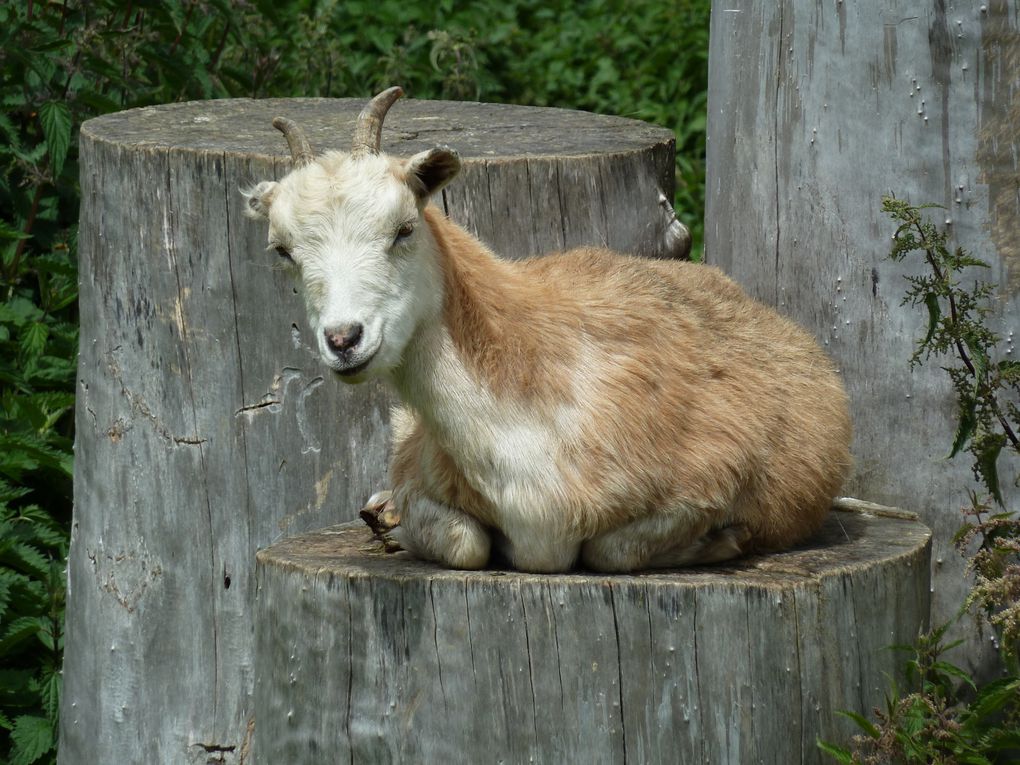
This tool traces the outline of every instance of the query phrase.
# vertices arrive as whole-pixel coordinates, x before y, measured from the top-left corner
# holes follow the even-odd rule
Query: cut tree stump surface
[[[523,155],[553,157],[641,152],[656,144],[672,151],[673,133],[663,128],[629,119],[580,111],[499,104],[399,99],[388,114],[382,129],[382,151],[404,157],[440,144],[450,144],[465,159],[518,158]],[[289,156],[281,134],[271,128],[267,119],[277,115],[292,118],[304,128],[315,152],[349,149],[356,118],[366,99],[295,98],[291,99],[235,99],[189,102],[134,109],[89,120],[83,127],[83,133],[107,143],[221,153],[272,158]]]
[[[845,741],[854,728],[837,711],[867,712],[880,702],[902,659],[886,647],[909,642],[928,621],[930,532],[917,520],[874,513],[834,512],[812,542],[790,552],[748,558],[726,566],[612,576],[580,573],[540,575],[501,570],[455,571],[412,559],[405,553],[385,554],[364,525],[345,524],[284,540],[258,553],[256,629],[256,754],[260,762],[300,762],[327,755],[329,761],[382,762],[822,762],[815,738]]]

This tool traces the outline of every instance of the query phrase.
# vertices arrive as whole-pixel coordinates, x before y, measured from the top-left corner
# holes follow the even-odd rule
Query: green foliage
[[[707,71],[710,0],[678,0],[669,4],[647,0],[586,0],[575,2],[538,0],[408,3],[398,0],[321,0],[298,3],[304,12],[295,13],[295,5],[263,2],[240,6],[237,27],[244,30],[246,45],[228,46],[220,58],[220,81],[246,95],[366,96],[398,82],[410,96],[422,98],[469,99],[580,109],[643,119],[672,129],[677,136],[676,203],[679,218],[691,228],[696,254],[701,248],[703,229]]]
[[[699,251],[704,190],[704,144],[709,0],[542,2],[538,0],[408,3],[398,0],[161,0],[24,1],[0,4],[0,497],[0,765],[53,762],[60,682],[65,562],[70,518],[77,314],[78,129],[86,118],[119,109],[180,100],[243,96],[366,96],[395,82],[419,98],[475,99],[584,109],[647,119],[677,131],[677,203]]]
[[[66,527],[36,505],[23,503],[31,491],[25,487],[16,488],[0,478],[0,711],[0,730],[6,731],[3,753],[10,765],[24,765],[53,759],[59,699],[64,603],[64,562],[67,552]],[[22,459],[12,467],[5,454],[0,450],[0,470],[7,474],[25,475],[26,469],[41,472],[41,467],[26,468]],[[67,461],[61,459],[64,468],[56,470],[66,478]]]
[[[970,256],[961,247],[951,251],[947,244],[947,235],[923,216],[924,209],[894,198],[885,198],[882,208],[898,223],[890,258],[901,261],[915,251],[922,254],[929,268],[925,276],[907,277],[910,285],[903,302],[925,307],[928,315],[928,328],[925,338],[919,342],[911,360],[911,366],[933,357],[955,356],[958,364],[946,369],[956,392],[959,410],[959,421],[950,457],[967,448],[973,459],[973,472],[999,506],[1003,504],[997,466],[1001,451],[1008,446],[1020,455],[1020,443],[1015,432],[1015,423],[1020,421],[1020,412],[1014,402],[1020,391],[1020,363],[1009,359],[995,360],[994,350],[1002,339],[984,323],[989,311],[987,304],[994,285],[976,279],[968,289],[961,277],[968,268],[988,268],[985,262]]]
[[[839,762],[849,765],[879,765],[883,763],[907,763],[947,765],[963,764],[986,765],[1002,762],[1020,746],[1020,679],[1014,673],[979,687],[965,671],[940,657],[960,643],[943,643],[948,624],[918,638],[914,646],[898,647],[911,653],[912,657],[906,664],[906,693],[895,687],[887,698],[885,710],[875,710],[877,724],[858,714],[847,712],[841,713],[856,723],[863,733],[853,738],[853,751],[824,742],[818,743],[823,750]]]
[[[987,493],[988,501],[971,492],[964,525],[954,540],[962,554],[969,555],[975,584],[956,619],[921,636],[913,646],[898,647],[913,654],[906,664],[906,693],[894,686],[883,710],[875,710],[877,724],[857,714],[845,713],[864,733],[854,738],[852,750],[819,741],[820,748],[839,762],[848,764],[917,763],[993,765],[1013,761],[1020,749],[1020,520],[1015,513],[992,511],[1004,505],[998,466],[1003,448],[1020,455],[1020,445],[1015,434],[1020,424],[1020,412],[1015,403],[1020,392],[1020,365],[996,352],[1001,338],[986,325],[993,286],[969,276],[971,270],[988,266],[959,248],[949,249],[948,236],[925,217],[924,210],[934,205],[916,206],[894,198],[885,198],[882,209],[897,223],[890,258],[901,262],[917,252],[927,266],[923,276],[909,276],[904,302],[925,309],[928,325],[909,362],[913,367],[934,357],[942,360],[958,402],[958,421],[949,458],[966,450],[971,455],[973,475]],[[981,685],[943,656],[961,643],[943,643],[948,628],[971,610],[991,625],[1005,670],[1003,678]]]

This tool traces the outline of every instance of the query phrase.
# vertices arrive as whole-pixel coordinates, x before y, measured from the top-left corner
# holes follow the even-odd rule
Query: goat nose
[[[325,330],[325,336],[327,344],[332,351],[337,354],[341,354],[351,350],[358,345],[363,333],[363,326],[359,323],[352,323],[330,328]]]

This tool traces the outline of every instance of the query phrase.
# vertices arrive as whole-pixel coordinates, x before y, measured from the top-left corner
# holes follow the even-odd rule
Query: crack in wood
[[[806,727],[804,703],[804,680],[802,674],[801,643],[802,637],[800,615],[798,609],[797,589],[793,589],[791,596],[793,603],[795,638],[795,650],[797,673],[797,688],[799,700],[800,739],[800,745],[799,749],[802,763],[808,754],[805,745],[805,735]],[[809,748],[812,742],[807,742]]]
[[[618,698],[620,719],[621,739],[623,758],[622,763],[626,765],[627,761],[626,727],[625,722],[623,684],[623,666],[619,626],[618,622],[614,588],[610,582],[608,587],[616,647],[617,666]]]
[[[234,416],[236,417],[245,414],[259,412],[260,410],[269,409],[270,412],[278,412],[282,401],[278,399],[269,398],[268,400],[264,400],[254,404],[243,406],[235,411]]]
[[[433,588],[434,582],[428,581],[428,587],[429,597],[433,618],[433,641],[436,655],[437,671],[444,708],[448,707],[447,695],[443,676],[442,663],[438,642],[438,626],[439,622],[436,610]]]
[[[90,417],[92,421],[93,431],[98,433],[99,428],[98,423],[98,418],[95,411],[91,408],[89,398],[89,386],[84,379],[79,379],[79,387],[81,388],[80,401],[84,410]]]
[[[250,421],[255,415],[265,411],[274,414],[281,412],[286,399],[289,386],[294,380],[300,379],[303,374],[301,370],[291,367],[285,367],[274,376],[269,389],[257,403],[243,405],[235,411],[234,416],[244,416]]]
[[[693,613],[692,618],[693,651],[694,659],[694,678],[697,702],[696,708],[698,713],[699,730],[704,731],[702,711],[704,701],[702,695],[699,670],[701,663],[699,659],[698,631],[698,595],[696,591],[692,600]],[[700,749],[702,762],[705,762],[705,754],[707,746],[707,736],[702,736]]]
[[[158,437],[170,446],[188,445],[197,445],[208,441],[196,435],[188,436],[176,436],[170,430],[154,412],[142,396],[133,392],[126,383],[117,356],[123,347],[118,345],[111,349],[107,354],[107,369],[110,375],[119,386],[121,395],[126,399],[132,410],[148,421]],[[115,443],[131,429],[131,423],[119,418],[105,434]]]
[[[195,743],[190,746],[200,749],[210,756],[206,760],[206,765],[225,765],[228,761],[226,758],[228,754],[233,754],[238,748],[234,745],[225,745],[210,743]]]
[[[536,741],[539,740],[539,736],[537,724],[538,706],[534,682],[534,667],[529,634],[527,610],[523,591],[517,587],[517,594],[520,600],[524,629],[525,647],[527,658],[529,687],[530,687],[532,702],[532,715],[531,713],[533,731]]]
[[[180,445],[200,445],[208,442],[208,439],[196,437],[175,437],[173,439],[174,443]]]

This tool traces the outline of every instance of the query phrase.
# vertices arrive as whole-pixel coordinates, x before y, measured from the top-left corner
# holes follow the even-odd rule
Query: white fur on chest
[[[486,388],[474,380],[457,355],[447,335],[430,346],[439,351],[420,367],[407,393],[408,402],[416,409],[436,442],[455,462],[468,483],[488,500],[500,516],[514,524],[547,518],[559,508],[566,491],[559,461],[563,444],[575,434],[574,418],[565,412],[546,421],[513,400],[499,400]]]

